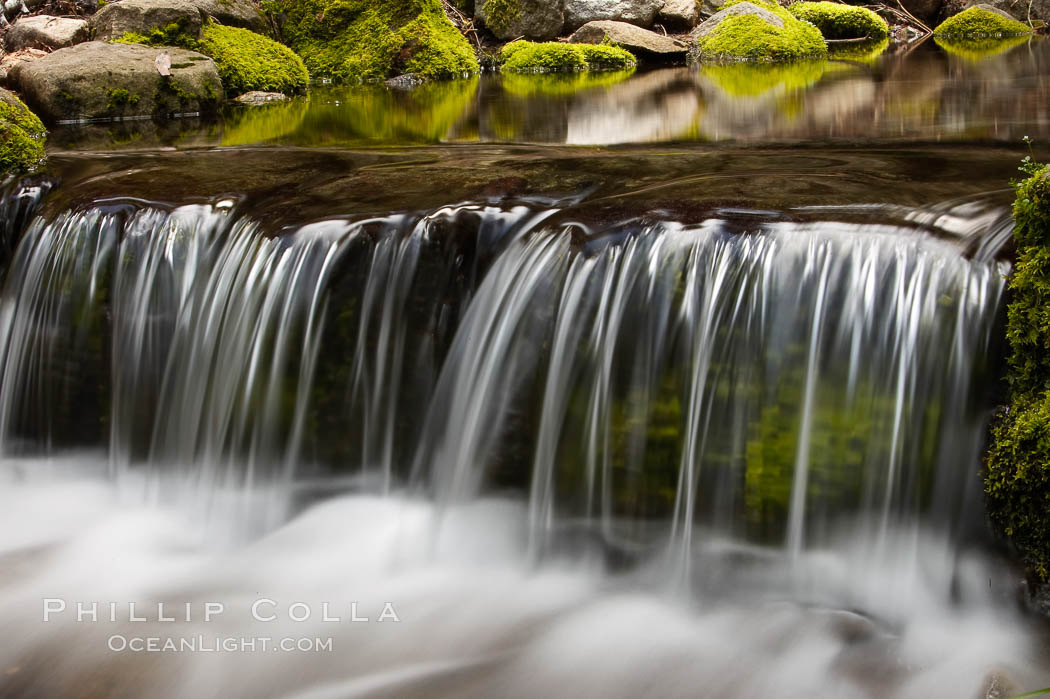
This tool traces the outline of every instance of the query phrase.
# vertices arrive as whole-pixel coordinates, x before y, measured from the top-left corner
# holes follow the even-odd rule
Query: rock
[[[687,32],[697,25],[699,18],[699,8],[696,0],[666,0],[657,15],[656,21],[670,31],[679,32]]]
[[[984,683],[975,699],[1007,699],[1022,694],[1024,690],[1009,675],[1006,671],[1001,670],[991,671],[986,678]]]
[[[195,40],[200,34],[202,23],[201,12],[195,3],[190,0],[120,0],[106,5],[91,18],[91,25],[94,40],[108,40],[118,38],[127,33],[148,35],[153,28],[164,28],[168,34],[186,35]]]
[[[9,72],[16,64],[33,61],[48,55],[48,52],[40,49],[34,49],[24,49],[14,53],[6,54],[0,61],[0,83],[5,83]]]
[[[694,39],[702,39],[712,32],[722,21],[729,17],[743,15],[753,15],[778,28],[784,28],[784,20],[772,12],[749,2],[742,2],[717,12],[698,26],[689,36]]]
[[[1019,20],[1019,17],[1006,10],[994,5],[986,3],[970,3],[967,8],[972,7],[992,13],[1009,20]]]
[[[112,44],[92,41],[57,51],[35,61],[14,66],[8,75],[9,83],[22,93],[27,103],[47,122],[144,116],[167,118],[173,114],[217,111],[224,98],[223,88],[215,65],[211,59],[198,53],[170,47],[172,77],[162,77],[155,68],[155,60],[162,50],[137,44]]]
[[[204,15],[212,17],[219,21],[223,25],[243,28],[265,35],[270,35],[269,24],[263,14],[254,3],[249,0],[190,0],[200,11]]]
[[[413,89],[427,82],[426,78],[416,73],[409,73],[386,80],[384,84],[389,87],[397,89]]]
[[[625,48],[641,60],[653,62],[658,61],[671,62],[685,59],[689,49],[679,41],[627,23],[612,21],[595,21],[588,23],[576,31],[570,38],[571,43],[602,44],[606,39]]]
[[[287,101],[289,97],[279,92],[250,91],[235,98],[234,101],[243,104],[251,106],[257,106],[279,102]]]
[[[644,27],[651,26],[657,14],[664,4],[664,0],[565,0],[565,31],[573,31],[591,21],[613,20]]]
[[[1030,11],[1032,19],[1041,19],[1045,21],[1050,21],[1050,0],[1032,0],[1031,4],[1026,0],[987,0],[978,6],[984,9],[992,9],[1005,12],[1013,18],[1023,22],[1028,20]],[[974,0],[970,0],[959,6],[955,12],[947,13],[951,3],[947,1],[942,9],[942,19],[975,5]]]
[[[86,20],[39,15],[21,18],[13,24],[4,36],[5,47],[8,52],[14,52],[27,48],[35,48],[55,50],[71,46],[89,39],[90,34]]]
[[[0,87],[0,175],[10,172],[31,169],[40,163],[44,157],[44,144],[46,132],[42,123],[16,96]]]
[[[487,0],[476,4],[476,15],[494,35],[504,40],[524,37],[528,39],[539,40],[553,39],[561,34],[565,24],[565,11],[561,0]]]

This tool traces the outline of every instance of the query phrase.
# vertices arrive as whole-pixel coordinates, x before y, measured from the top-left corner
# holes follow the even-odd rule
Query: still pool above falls
[[[1047,629],[1019,609],[1016,572],[985,530],[979,472],[986,420],[997,400],[1004,276],[1009,269],[1009,188],[1021,150],[1011,145],[707,146],[680,144],[602,149],[514,145],[461,145],[349,150],[280,146],[115,154],[54,154],[45,173],[4,183],[0,203],[0,447],[0,694],[15,696],[604,696],[973,697],[1050,685]],[[332,638],[332,652],[133,653],[112,651],[113,637]],[[112,621],[79,624],[71,611],[40,622],[43,599],[117,604]],[[202,610],[211,601],[225,604],[216,620],[160,621],[156,603]],[[346,612],[351,602],[370,622],[322,621],[322,604]],[[272,622],[252,617],[253,604],[264,597],[279,612]],[[137,601],[149,620],[132,622],[127,601]],[[295,602],[313,612],[302,622],[288,616]],[[377,621],[388,602],[400,620]]]

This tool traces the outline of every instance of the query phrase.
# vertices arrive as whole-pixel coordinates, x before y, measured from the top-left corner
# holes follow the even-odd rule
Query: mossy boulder
[[[527,39],[538,40],[552,39],[560,35],[565,25],[565,14],[564,3],[559,0],[479,0],[475,3],[476,9],[476,16],[497,38],[505,40],[523,37]]]
[[[1018,21],[1006,12],[992,6],[983,4],[977,5],[947,19],[935,28],[934,34],[939,37],[958,38],[974,38],[1007,37],[1031,34],[1033,30],[1030,26]]]
[[[827,1],[819,2],[801,2],[793,4],[788,8],[790,13],[797,18],[811,23],[817,27],[825,39],[853,39],[866,38],[879,41],[889,36],[889,25],[876,13],[866,8]]]
[[[583,44],[552,42],[536,43],[521,40],[507,44],[501,51],[498,58],[503,70],[510,72],[535,72],[539,73],[586,70],[621,70],[634,67],[636,63],[634,56],[624,49],[608,44]]]
[[[280,11],[282,37],[301,56],[311,75],[346,82],[380,81],[406,73],[416,73],[427,78],[450,78],[478,72],[479,66],[474,53],[467,41],[450,22],[438,0],[277,0],[273,4]]]
[[[268,26],[266,19],[250,0],[123,0],[106,4],[90,20],[94,39],[101,40],[115,39],[129,33],[148,36],[163,32],[172,37],[198,38],[205,21],[210,17],[225,25],[243,28],[266,34]],[[181,45],[170,40],[170,45]]]
[[[88,42],[57,51],[35,61],[16,65],[9,74],[7,81],[22,93],[26,102],[47,122],[150,116],[161,119],[182,113],[209,113],[217,111],[224,99],[223,87],[216,66],[210,58],[199,53],[177,48],[168,48],[171,62],[170,76],[161,76],[154,63],[162,50],[137,44]]]
[[[0,175],[32,169],[43,160],[46,131],[40,119],[30,111],[28,107],[9,91],[0,88]]]
[[[208,20],[203,29],[199,45],[200,52],[212,58],[216,65],[226,92],[232,96],[252,91],[275,92],[294,94],[305,92],[309,84],[309,75],[300,57],[288,48],[264,36],[245,29],[224,26]]]
[[[1014,235],[1017,248],[1017,263],[1009,282],[1012,297],[1008,307],[1007,336],[1010,348],[1008,376],[1011,402],[998,416],[993,425],[985,479],[989,517],[995,530],[1011,542],[1035,578],[1042,583],[1050,582],[1050,167],[1043,167],[1017,186],[1013,213],[1016,225]]]
[[[776,4],[755,0],[755,2],[729,2],[717,13],[696,28],[694,34],[701,59],[705,61],[745,60],[762,61],[779,61],[821,57],[827,55],[827,45],[820,32],[814,25],[796,18],[788,11]]]

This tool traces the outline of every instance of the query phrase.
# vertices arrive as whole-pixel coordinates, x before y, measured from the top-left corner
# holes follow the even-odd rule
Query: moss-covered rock
[[[268,38],[245,29],[224,26],[210,21],[204,25],[199,44],[199,51],[214,60],[227,93],[232,96],[251,91],[266,91],[294,94],[304,92],[309,84],[309,75],[301,59],[290,49]]]
[[[621,70],[634,67],[636,63],[634,56],[624,49],[608,44],[578,44],[554,42],[536,43],[525,41],[514,41],[502,48],[497,60],[505,71],[514,72],[536,72],[540,73],[585,70]]]
[[[817,27],[825,39],[851,39],[864,38],[880,40],[888,36],[889,28],[885,20],[869,9],[827,1],[818,2],[798,2],[788,8],[791,14],[797,18],[809,22]]]
[[[1009,364],[1010,405],[1000,413],[993,426],[985,479],[989,517],[996,531],[1011,542],[1039,582],[1050,581],[1050,167],[1043,167],[1018,186],[1013,212],[1016,225],[1014,236],[1017,247],[1017,264],[1009,284],[1013,295],[1008,308],[1007,335],[1010,347]]]
[[[0,175],[32,169],[43,160],[46,131],[41,121],[14,95],[0,87]]]
[[[1005,37],[1032,34],[1032,27],[1018,21],[1005,12],[989,5],[979,5],[970,8],[945,20],[934,31],[935,36],[942,37],[986,38],[991,37]]]
[[[416,73],[428,78],[450,78],[478,72],[479,66],[472,48],[447,18],[438,0],[386,0],[382,3],[371,0],[273,0],[280,13],[282,35],[288,45],[300,55],[312,75],[348,82],[377,81],[407,73]]]
[[[697,28],[697,44],[702,60],[752,60],[779,61],[821,57],[827,55],[827,45],[818,29],[814,25],[796,18],[789,12],[775,3],[758,0],[752,2],[733,0]]]

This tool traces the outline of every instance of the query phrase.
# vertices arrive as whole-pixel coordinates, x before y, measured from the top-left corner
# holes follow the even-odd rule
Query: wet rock
[[[214,18],[224,25],[238,27],[251,30],[261,34],[269,34],[269,26],[263,14],[254,3],[249,0],[190,0],[198,8],[202,14]]]
[[[998,670],[990,673],[986,679],[980,691],[975,699],[1007,699],[1022,694],[1023,690],[1005,671]]]
[[[570,38],[571,43],[601,44],[607,39],[623,47],[643,61],[662,61],[666,62],[684,60],[688,52],[687,47],[674,39],[624,22],[608,21],[596,21],[588,23],[577,30]]]
[[[21,63],[27,63],[40,58],[47,56],[49,52],[39,49],[25,49],[12,53],[5,54],[0,61],[0,83],[6,83],[7,75],[14,66]]]
[[[665,0],[565,0],[565,30],[572,31],[592,21],[613,20],[647,28],[652,25],[657,14],[663,6]]]
[[[116,44],[90,42],[57,51],[36,61],[14,65],[8,76],[9,83],[21,92],[27,103],[47,122],[146,116],[166,118],[174,114],[214,112],[223,100],[223,88],[215,65],[210,58],[195,52],[174,48],[168,48],[171,58],[171,77],[162,77],[155,68],[155,60],[161,49],[135,44]]]
[[[552,39],[560,35],[565,24],[565,12],[561,0],[486,0],[476,4],[476,15],[495,36],[503,40],[521,38],[540,40]]]
[[[427,82],[426,78],[416,73],[409,73],[386,80],[384,84],[389,87],[399,89],[413,89]]]
[[[712,32],[722,21],[733,16],[750,15],[757,16],[769,24],[779,28],[784,28],[784,20],[772,12],[749,2],[742,2],[717,12],[698,26],[689,36],[694,39],[702,39]]]
[[[277,92],[250,91],[235,98],[234,101],[245,105],[256,106],[286,101],[290,98],[283,93]]]
[[[9,52],[14,52],[28,48],[34,48],[55,50],[71,46],[89,39],[90,35],[87,21],[79,19],[54,17],[46,15],[40,15],[21,18],[13,24],[4,36],[5,49]]]
[[[670,31],[681,32],[688,32],[696,25],[699,19],[699,7],[696,0],[666,0],[657,15],[656,21]]]
[[[108,4],[92,17],[91,24],[94,40],[106,40],[118,38],[127,33],[146,35],[154,28],[177,27],[177,33],[195,39],[200,35],[202,24],[201,12],[195,3],[188,0],[124,0]]]

